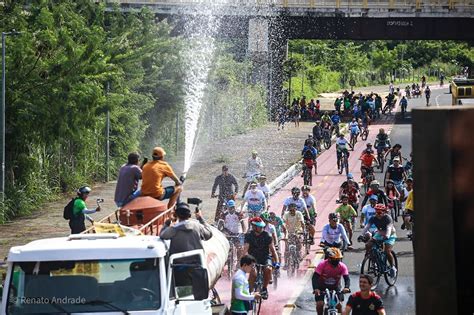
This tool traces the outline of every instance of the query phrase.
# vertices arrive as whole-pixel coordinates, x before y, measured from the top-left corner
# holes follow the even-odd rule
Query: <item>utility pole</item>
[[[5,120],[6,98],[6,37],[10,35],[15,36],[19,35],[22,33],[17,31],[13,30],[10,32],[2,32],[2,103],[0,113],[1,116],[0,119],[2,133],[1,140],[2,138],[1,149],[1,165],[0,172],[1,170],[0,179],[0,201],[4,203],[5,195],[5,150],[6,152],[5,143],[5,135],[6,131]],[[0,219],[0,222],[3,222],[5,218],[4,215],[5,215],[2,211]]]
[[[108,105],[107,107],[106,120],[106,182],[109,182],[110,178],[110,109]],[[111,82],[107,81],[106,90],[107,97],[110,91],[110,83]]]
[[[305,46],[303,46],[303,61],[302,78],[301,93],[301,97],[303,97],[304,93],[304,85],[305,69]]]

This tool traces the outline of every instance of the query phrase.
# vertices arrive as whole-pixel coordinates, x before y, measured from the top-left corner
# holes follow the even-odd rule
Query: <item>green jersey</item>
[[[348,221],[352,219],[352,217],[358,216],[357,215],[357,213],[352,206],[348,204],[346,205],[341,204],[338,208],[337,208],[335,212],[340,214],[341,219],[344,220]]]

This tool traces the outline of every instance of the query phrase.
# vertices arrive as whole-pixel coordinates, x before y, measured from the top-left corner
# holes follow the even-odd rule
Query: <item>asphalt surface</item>
[[[406,231],[401,230],[401,218],[395,223],[398,239],[394,248],[398,258],[399,272],[397,282],[393,287],[388,286],[382,278],[376,290],[376,292],[382,297],[387,314],[396,314],[405,315],[416,314],[415,305],[414,253],[411,241],[406,236]],[[402,145],[402,153],[404,157],[408,157],[412,147],[411,126],[411,117],[409,112],[404,120],[398,115],[390,135],[392,145],[398,143]],[[351,280],[351,292],[359,291],[358,284],[358,277],[364,252],[363,244],[359,243],[354,241],[354,250],[345,253],[344,262],[349,268]],[[295,309],[290,313],[295,315],[306,314],[315,314],[315,306],[313,293],[310,281],[305,284],[304,289],[295,302]],[[444,88],[436,87],[432,90],[432,97],[430,101],[430,106],[433,107],[451,104],[451,96],[448,92],[448,86]],[[426,98],[420,98],[408,99],[408,112],[413,108],[426,106]],[[354,236],[360,235],[361,230],[357,221]],[[379,181],[383,180],[383,174],[376,171],[376,176]],[[344,298],[347,302],[348,295]],[[375,130],[372,128],[371,133]]]

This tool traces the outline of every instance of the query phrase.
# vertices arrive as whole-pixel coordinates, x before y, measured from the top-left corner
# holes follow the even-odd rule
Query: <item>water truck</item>
[[[166,209],[166,204],[150,197],[139,197],[110,215],[95,223],[93,227],[81,234],[75,234],[65,237],[42,239],[31,242],[25,245],[12,247],[9,252],[0,313],[12,315],[27,314],[212,314],[222,312],[223,307],[215,302],[218,296],[213,288],[223,270],[229,249],[229,244],[225,236],[215,228],[211,226],[213,237],[203,243],[204,250],[195,250],[169,255],[170,242],[162,239],[158,236],[166,220],[172,217],[173,209]],[[199,206],[201,200],[191,197],[188,201]]]

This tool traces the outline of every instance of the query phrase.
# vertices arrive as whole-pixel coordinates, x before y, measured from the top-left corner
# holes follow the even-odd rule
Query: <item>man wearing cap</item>
[[[79,234],[86,230],[85,221],[86,217],[91,223],[94,220],[87,214],[92,214],[101,210],[100,205],[95,209],[88,209],[86,205],[86,201],[91,191],[91,188],[87,186],[81,186],[77,191],[77,197],[74,199],[72,207],[72,217],[70,218],[69,225],[71,229],[71,234]]]
[[[245,194],[251,182],[255,180],[262,171],[263,169],[263,164],[260,158],[258,155],[257,151],[253,150],[252,152],[252,156],[247,160],[245,177],[247,181],[242,193],[242,198],[244,198]]]
[[[199,249],[204,249],[200,240],[209,240],[212,236],[212,231],[204,220],[200,211],[195,213],[197,221],[195,220],[190,220],[191,216],[191,211],[187,203],[178,203],[175,212],[178,222],[173,222],[167,219],[160,233],[160,238],[167,240],[171,240],[170,247],[170,255],[177,253]]]
[[[139,160],[139,153],[130,153],[128,156],[128,162],[121,167],[120,169],[115,192],[114,200],[117,206],[117,207],[121,207],[141,194],[140,190],[138,189],[138,185],[139,181],[142,177],[142,169],[138,166]]]
[[[392,180],[397,188],[398,192],[402,190],[402,181],[407,179],[404,167],[400,164],[400,159],[397,155],[393,160],[393,164],[388,167],[386,173],[385,177],[385,181]]]
[[[168,208],[171,208],[176,202],[182,190],[180,179],[177,177],[172,168],[168,163],[163,160],[166,153],[162,147],[154,147],[152,155],[152,161],[147,163],[143,166],[142,177],[141,195],[146,196],[150,196],[159,200],[169,199]],[[162,187],[162,182],[165,177],[169,177],[177,184],[174,186]]]
[[[238,192],[238,184],[236,179],[234,175],[230,173],[227,165],[222,165],[222,174],[217,176],[215,178],[211,193],[211,198],[218,198],[218,200],[215,215],[215,220],[219,219],[222,209],[225,204],[226,200],[231,200],[235,198],[235,196]],[[219,188],[219,193],[216,197],[216,189]]]

